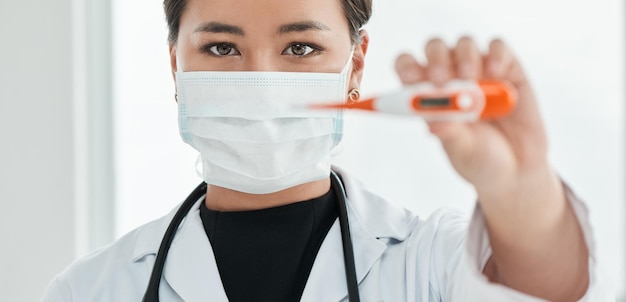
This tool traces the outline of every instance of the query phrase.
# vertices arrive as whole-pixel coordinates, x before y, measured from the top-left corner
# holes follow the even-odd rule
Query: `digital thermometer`
[[[405,87],[400,90],[376,97],[364,98],[352,103],[330,104],[314,104],[309,107],[313,109],[355,109],[400,115],[414,115],[422,117],[428,121],[473,121],[499,118],[508,115],[516,105],[516,94],[512,86],[504,82],[492,80],[469,81],[463,80],[454,80],[443,86],[437,86],[432,83],[421,83]]]

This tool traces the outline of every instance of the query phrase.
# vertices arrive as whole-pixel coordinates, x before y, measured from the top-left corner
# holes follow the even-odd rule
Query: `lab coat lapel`
[[[340,301],[348,295],[342,243],[339,221],[336,220],[319,250],[301,300],[303,302],[332,301]],[[362,281],[372,267],[381,256],[386,249],[386,244],[379,241],[365,230],[356,216],[348,206],[348,215],[350,228],[354,251],[357,279],[359,283]]]
[[[227,302],[228,300],[224,290],[214,256],[212,248],[204,230],[197,204],[190,212],[180,227],[172,244],[166,263],[164,270],[164,276],[166,281],[181,298],[187,302],[206,301],[223,302]]]
[[[390,204],[382,198],[364,189],[362,185],[339,168],[334,165],[333,170],[341,175],[347,195],[346,203],[349,223],[354,252],[357,279],[360,285],[386,250],[389,239],[403,241],[409,236],[419,221],[418,217],[400,207]],[[302,297],[302,302],[339,301],[347,297],[347,288],[341,236],[339,222],[335,221],[320,249],[310,275]],[[363,292],[363,287],[361,293],[362,298],[368,298],[364,295],[372,293]]]

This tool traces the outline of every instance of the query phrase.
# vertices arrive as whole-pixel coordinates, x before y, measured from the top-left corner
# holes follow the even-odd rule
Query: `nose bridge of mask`
[[[225,117],[244,118],[254,120],[265,120],[296,117],[309,118],[323,118],[336,117],[337,111],[311,110],[307,109],[308,105],[319,102],[342,102],[345,97],[345,78],[341,74],[321,73],[263,72],[193,72],[179,74],[178,85],[179,102],[188,117]]]

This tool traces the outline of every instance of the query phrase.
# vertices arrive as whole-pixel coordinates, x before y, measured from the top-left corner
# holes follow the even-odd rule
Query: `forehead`
[[[263,29],[275,30],[283,24],[306,21],[318,22],[325,25],[332,31],[348,31],[348,25],[342,4],[342,0],[188,0],[180,21],[180,31],[193,31],[200,23],[213,22],[236,25],[247,31],[259,31]]]

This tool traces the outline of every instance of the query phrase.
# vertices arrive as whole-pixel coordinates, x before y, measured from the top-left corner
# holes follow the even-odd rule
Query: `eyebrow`
[[[301,22],[297,22],[281,25],[278,30],[278,34],[284,34],[294,32],[302,32],[312,30],[322,31],[326,31],[331,30],[327,26],[319,22],[313,21],[303,21]]]
[[[313,21],[302,21],[282,25],[277,29],[278,34],[283,34],[297,32],[303,32],[312,30],[321,31],[326,31],[330,30],[329,27],[319,22]],[[217,22],[208,22],[202,24],[195,29],[194,33],[198,32],[215,33],[224,33],[236,35],[240,36],[244,36],[245,34],[244,30],[240,27],[223,23]]]
[[[244,36],[245,34],[242,28],[237,26],[216,22],[207,22],[197,27],[193,32],[221,33],[234,34],[232,35]]]

